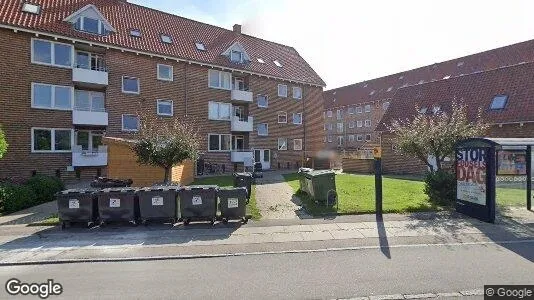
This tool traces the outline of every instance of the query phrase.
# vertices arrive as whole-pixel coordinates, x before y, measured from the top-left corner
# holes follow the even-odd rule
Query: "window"
[[[302,88],[300,87],[293,87],[292,90],[293,94],[293,98],[296,99],[302,99]]]
[[[287,97],[287,85],[279,84],[278,85],[278,96],[281,97]]]
[[[358,142],[359,141],[363,141],[363,136],[360,134],[358,134],[356,138]]]
[[[170,36],[163,34],[161,36],[161,40],[163,43],[172,44],[172,38]]]
[[[137,132],[139,129],[139,118],[137,115],[123,114],[122,117],[122,131],[133,132]]]
[[[369,96],[371,96],[375,94],[375,90],[372,90],[369,94]]]
[[[366,134],[366,139],[365,137],[366,141],[370,141],[371,139],[371,134]]]
[[[75,66],[76,68],[80,68],[98,71],[107,71],[106,66],[105,68],[104,58],[100,55],[88,52],[82,51],[76,51],[76,57]]]
[[[491,110],[495,110],[504,109],[507,103],[508,96],[506,95],[498,95],[493,98],[490,108]]]
[[[287,113],[285,112],[279,112],[278,115],[278,123],[287,123]]]
[[[266,123],[259,123],[257,126],[258,137],[259,136],[267,136],[268,134],[268,124]]]
[[[209,106],[208,119],[213,120],[230,120],[231,108],[231,104],[227,103],[209,101]]]
[[[337,112],[337,118],[338,120],[342,119],[342,111],[338,109]]]
[[[339,133],[343,133],[343,123],[337,123],[337,132]]]
[[[349,127],[350,128],[354,128],[355,126],[355,121],[350,121],[349,124],[348,128]]]
[[[257,95],[257,99],[258,107],[263,108],[267,108],[268,106],[268,99],[267,95]]]
[[[360,107],[356,107],[356,113],[362,113],[362,107],[358,106]]]
[[[349,107],[348,109],[348,113],[350,114],[354,114],[354,108],[353,107]]]
[[[357,127],[359,128],[363,127],[363,122],[360,120],[361,121],[357,121]]]
[[[40,5],[33,4],[31,3],[26,3],[28,2],[24,3],[22,7],[22,11],[25,12],[29,13],[36,14],[38,15],[40,12]]]
[[[74,106],[74,110],[81,111],[105,112],[105,98],[104,93],[100,92],[89,91],[83,90],[75,90]]]
[[[36,128],[32,128],[32,134],[31,138],[32,144],[32,152],[70,152],[72,148],[72,129],[58,129]]]
[[[433,114],[436,114],[441,111],[441,107],[439,106],[434,106],[432,109]]]
[[[72,100],[73,88],[71,87],[36,83],[32,83],[32,108],[42,108],[64,110],[68,110],[72,109]]]
[[[141,31],[138,29],[133,29],[131,30],[130,31],[130,35],[136,37],[141,37]]]
[[[332,117],[332,115],[333,115],[331,110],[330,110],[328,111],[327,112],[327,117]]]
[[[105,35],[109,34],[105,27],[101,20],[83,16],[79,17],[74,24],[74,28],[77,30],[100,35]]]
[[[388,88],[387,91],[388,92],[392,91],[393,87],[392,86]]]
[[[276,66],[281,68],[282,66],[282,65],[278,60],[274,60],[273,62]]]
[[[342,136],[338,136],[337,138],[338,146],[343,146],[344,142],[344,137]]]
[[[230,134],[208,134],[209,151],[230,151],[231,149],[231,143],[232,139]]]
[[[293,150],[300,150],[298,151],[302,150],[302,139],[295,139],[293,140],[294,144]]]
[[[365,120],[365,127],[371,127],[371,120]]]
[[[328,142],[331,143],[332,141],[332,136],[330,135],[328,135]]]
[[[73,46],[65,44],[43,40],[36,39],[32,39],[32,48],[31,59],[32,63],[49,65],[53,66],[64,67],[72,67],[73,50]]]
[[[263,59],[259,58],[257,58],[257,61],[260,63],[264,64],[265,62]]]
[[[140,88],[139,79],[135,77],[122,76],[122,92],[124,93],[139,94],[140,92]]]
[[[163,116],[173,116],[173,101],[171,100],[157,100],[157,114]]]
[[[354,142],[354,135],[349,135],[348,138],[349,142]]]
[[[333,129],[333,124],[332,123],[328,124],[329,126],[329,130],[332,131]]]
[[[387,110],[390,104],[389,102],[385,102],[382,104],[383,110]]]
[[[287,138],[278,138],[278,150],[287,150]]]
[[[419,113],[422,114],[426,114],[427,110],[428,110],[427,107],[423,107],[419,109]]]
[[[302,124],[302,113],[293,113],[293,124],[299,125]]]
[[[365,112],[370,112],[371,110],[371,105],[367,104],[369,105],[365,105]]]
[[[208,81],[208,86],[212,88],[224,89],[229,90],[231,89],[231,73],[214,70],[209,70],[208,73],[209,80]]]
[[[240,51],[232,50],[230,54],[230,60],[233,62],[242,62],[243,60],[243,53]]]
[[[205,45],[202,43],[198,42],[196,43],[195,44],[195,45],[197,49],[197,50],[201,51],[205,51],[206,49],[205,50]]]
[[[161,64],[157,64],[157,79],[160,80],[169,81],[173,81],[173,66]]]

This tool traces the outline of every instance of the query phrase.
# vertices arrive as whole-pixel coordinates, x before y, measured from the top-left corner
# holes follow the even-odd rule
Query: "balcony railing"
[[[231,98],[233,101],[237,101],[250,103],[253,102],[253,93],[250,91],[246,90],[232,89],[231,94]]]
[[[253,117],[249,116],[250,117],[243,117],[233,116],[231,120],[231,131],[246,132],[252,132],[253,130]]]
[[[72,165],[76,167],[99,166],[106,166],[108,157],[107,146],[103,145],[97,147],[97,149],[89,150],[83,150],[81,145],[77,145],[73,148],[72,157]]]
[[[99,87],[108,85],[108,69],[104,62],[102,58],[92,58],[89,62],[79,63],[81,62],[76,62],[73,69],[73,82],[77,82],[82,84],[86,84]]]
[[[74,108],[72,112],[73,113],[72,117],[74,125],[83,125],[104,126],[108,126],[108,113],[106,112],[104,107],[90,105],[85,103],[75,103]]]
[[[244,163],[246,167],[247,166],[252,166],[254,161],[253,156],[253,151],[251,150],[247,150],[243,149],[241,150],[233,150],[231,153],[231,162],[238,163]]]

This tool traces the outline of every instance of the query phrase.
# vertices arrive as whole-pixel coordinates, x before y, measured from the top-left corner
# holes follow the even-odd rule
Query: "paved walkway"
[[[271,171],[273,172],[264,172],[263,178],[256,178],[256,195],[257,205],[261,213],[263,219],[284,219],[311,218],[304,210],[301,205],[301,200],[297,197],[293,196],[294,192],[292,188],[285,181],[281,172]]]
[[[57,204],[55,200],[50,202],[39,205],[26,209],[4,216],[0,216],[0,225],[27,224],[36,222],[41,221],[48,218],[53,214],[57,214]]]

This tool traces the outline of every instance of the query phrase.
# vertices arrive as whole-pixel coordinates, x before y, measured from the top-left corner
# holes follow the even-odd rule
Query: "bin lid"
[[[128,187],[114,187],[112,188],[108,188],[100,190],[100,193],[123,193],[134,192],[134,193],[139,189]]]
[[[137,192],[141,192],[158,191],[163,191],[172,190],[176,191],[182,189],[182,187],[177,185],[154,185],[150,187],[144,187],[137,190]]]
[[[303,168],[299,168],[299,172],[303,172],[305,173],[310,172],[315,170],[311,168],[307,168],[301,167]]]
[[[64,195],[69,194],[80,194],[93,193],[99,191],[99,189],[89,188],[85,188],[83,189],[69,189],[61,191],[59,193]]]
[[[227,186],[225,187],[219,187],[219,190],[226,190],[224,191],[231,190],[245,190],[245,192],[247,188],[245,187],[231,187]]]
[[[220,188],[216,185],[192,185],[188,186],[184,186],[183,189],[187,190],[198,189],[216,189]]]
[[[234,173],[233,176],[236,177],[251,177],[253,176],[251,172],[237,172],[239,173]]]
[[[311,171],[304,174],[309,177],[313,177],[328,176],[335,175],[335,172],[330,170],[313,170],[315,171]]]

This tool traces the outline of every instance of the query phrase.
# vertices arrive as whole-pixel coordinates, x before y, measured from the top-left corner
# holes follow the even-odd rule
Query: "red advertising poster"
[[[517,150],[518,151],[508,150],[501,150],[497,152],[497,162],[498,166],[497,175],[526,175],[526,155],[525,151]]]
[[[466,149],[457,150],[456,156],[457,162],[457,199],[482,205],[486,205],[486,167],[487,163],[486,158],[486,153],[484,148],[464,148]]]

